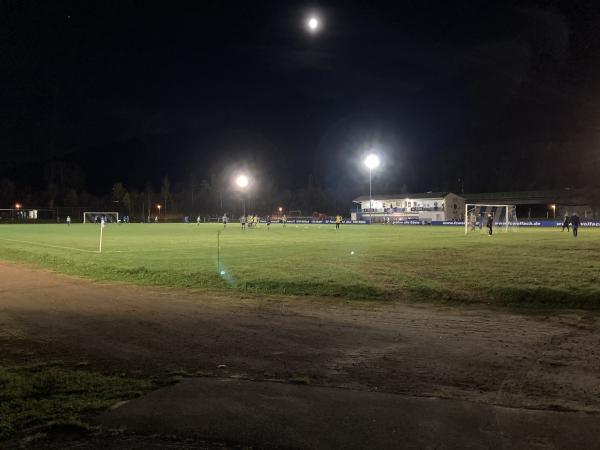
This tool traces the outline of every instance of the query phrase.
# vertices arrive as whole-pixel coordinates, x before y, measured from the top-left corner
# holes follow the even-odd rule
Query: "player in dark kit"
[[[565,215],[564,221],[562,225],[562,230],[560,231],[564,231],[565,227],[569,233],[570,229],[570,219],[568,215]]]
[[[267,216],[266,218],[267,230],[271,229],[270,228],[271,222],[271,216]]]
[[[576,212],[571,216],[570,221],[573,231],[573,236],[576,237],[578,236],[578,229],[580,225],[580,219]]]
[[[488,216],[487,223],[486,225],[489,231],[488,230],[488,235],[491,236],[492,236],[493,232],[493,218],[492,214],[489,214]]]

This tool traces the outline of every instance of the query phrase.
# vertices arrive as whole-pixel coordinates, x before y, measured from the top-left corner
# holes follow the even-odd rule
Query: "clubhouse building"
[[[463,221],[465,206],[465,198],[450,192],[428,192],[424,193],[380,195],[374,194],[370,200],[368,195],[358,197],[352,201],[358,206],[352,212],[352,220],[368,220],[372,222],[392,222],[416,220],[423,222],[442,221]]]

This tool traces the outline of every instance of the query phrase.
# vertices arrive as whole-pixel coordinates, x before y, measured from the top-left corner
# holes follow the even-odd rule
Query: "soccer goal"
[[[491,214],[494,228],[497,231],[513,231],[518,229],[518,220],[515,205],[472,204],[465,204],[465,224],[464,229],[465,235],[474,232],[478,232],[486,228],[488,218]]]
[[[106,223],[118,223],[119,219],[119,212],[83,212],[83,224],[90,223],[101,223],[103,217]]]

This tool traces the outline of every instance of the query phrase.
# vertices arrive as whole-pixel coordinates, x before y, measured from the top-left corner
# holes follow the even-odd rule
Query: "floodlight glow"
[[[16,209],[20,209],[22,205],[20,203],[16,203],[15,206]]]
[[[162,206],[161,204],[157,204],[158,211],[159,210],[160,210]]]
[[[283,210],[283,208],[281,207],[278,208],[279,213],[281,213]]]
[[[312,16],[314,17],[310,17],[307,22],[307,25],[310,31],[316,31],[319,27],[319,21],[316,17]]]
[[[243,188],[247,187],[249,183],[249,180],[247,176],[245,175],[241,175],[236,178],[236,183],[238,187]]]
[[[364,163],[369,169],[374,169],[378,167],[380,163],[380,159],[379,158],[376,154],[370,154],[365,158]]]

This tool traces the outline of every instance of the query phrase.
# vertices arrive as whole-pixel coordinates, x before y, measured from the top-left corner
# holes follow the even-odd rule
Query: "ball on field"
[[[356,252],[352,251],[350,253],[351,255],[355,255],[353,254]]]

